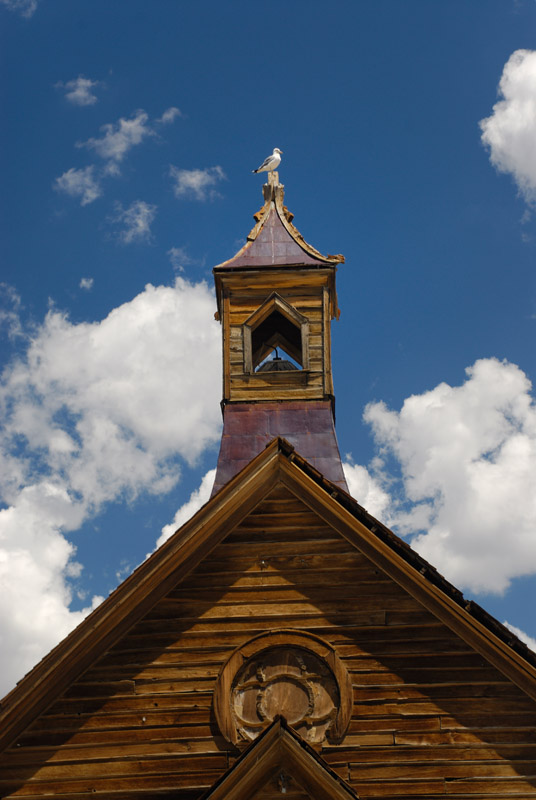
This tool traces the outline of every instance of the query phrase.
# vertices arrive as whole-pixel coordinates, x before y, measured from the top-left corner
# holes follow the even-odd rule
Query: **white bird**
[[[252,171],[254,173],[262,172],[265,171],[270,172],[277,169],[281,161],[282,151],[278,148],[274,148],[272,155],[268,156],[260,166],[259,168]]]

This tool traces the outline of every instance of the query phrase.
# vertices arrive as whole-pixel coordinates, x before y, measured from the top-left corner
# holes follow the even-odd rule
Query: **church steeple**
[[[278,172],[270,172],[263,190],[265,204],[254,217],[256,224],[248,236],[246,243],[234,257],[214,268],[218,307],[217,318],[221,321],[223,337],[223,400],[224,428],[214,493],[260,451],[265,444],[277,435],[285,437],[329,479],[346,488],[334,431],[333,412],[334,397],[331,364],[331,320],[339,316],[335,284],[336,266],[345,260],[342,255],[324,256],[306,242],[292,223],[293,216],[284,205],[284,186],[278,183]]]

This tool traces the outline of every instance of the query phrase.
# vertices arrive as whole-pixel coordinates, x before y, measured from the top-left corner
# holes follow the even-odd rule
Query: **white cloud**
[[[151,225],[154,220],[157,210],[157,206],[149,204],[140,200],[136,200],[129,207],[125,209],[118,203],[116,206],[116,212],[111,221],[122,224],[124,226],[118,235],[120,240],[125,244],[151,240]]]
[[[183,271],[185,266],[193,263],[193,259],[186,252],[185,248],[179,247],[173,247],[166,252],[174,269],[178,271]]]
[[[156,120],[157,123],[164,124],[169,124],[173,122],[177,117],[181,117],[182,115],[181,111],[176,107],[170,107],[165,111],[160,118]]]
[[[26,18],[30,18],[38,7],[38,0],[0,0],[9,10],[16,11]]]
[[[130,119],[120,118],[116,124],[105,124],[100,129],[104,134],[99,138],[91,138],[84,142],[77,143],[77,147],[85,147],[95,151],[97,155],[108,162],[107,171],[111,174],[116,174],[118,170],[118,165],[132,148],[140,144],[146,139],[155,135],[154,131],[149,122],[148,114],[142,110],[138,110]]]
[[[157,548],[161,546],[173,533],[187,521],[209,500],[214,483],[216,473],[216,469],[212,469],[207,472],[203,478],[199,488],[192,493],[188,501],[181,506],[175,514],[172,522],[162,528],[162,532],[156,543]]]
[[[221,344],[219,326],[213,321],[214,298],[205,283],[192,284],[179,278],[173,287],[147,287],[139,296],[112,311],[102,322],[72,324],[65,315],[51,310],[41,327],[33,332],[25,354],[10,364],[0,381],[0,407],[4,424],[0,432],[0,500],[8,507],[0,512],[0,649],[11,654],[2,671],[0,694],[80,620],[85,612],[70,612],[72,578],[81,570],[65,532],[76,529],[107,502],[136,497],[142,492],[167,493],[181,476],[177,456],[191,464],[220,437],[219,409]]]
[[[83,277],[80,281],[79,287],[83,289],[88,291],[92,289],[94,283],[94,279],[93,278],[89,278]]]
[[[101,196],[102,192],[100,181],[95,172],[95,167],[93,165],[79,169],[71,168],[55,180],[54,187],[57,191],[63,192],[72,197],[79,197],[82,206],[89,204]]]
[[[385,524],[389,524],[392,500],[388,492],[382,484],[382,480],[372,474],[365,466],[354,464],[352,460],[348,460],[343,463],[344,473],[347,481],[349,492],[368,512]]]
[[[76,576],[80,568],[73,559],[75,549],[60,532],[60,527],[76,526],[81,521],[81,508],[74,503],[63,487],[44,481],[21,491],[16,505],[0,511],[0,649],[10,657],[4,658],[0,683],[0,693],[8,689],[80,621],[102,598],[95,597],[88,608],[74,613],[68,609],[73,595],[68,578]]]
[[[96,153],[105,163],[99,169],[93,164],[81,169],[71,168],[54,181],[54,188],[71,196],[81,198],[81,205],[87,205],[102,195],[102,181],[106,178],[120,175],[120,165],[132,148],[141,144],[147,139],[158,135],[155,127],[157,123],[170,124],[181,113],[178,109],[171,107],[164,112],[161,118],[151,122],[147,113],[140,109],[129,119],[122,118],[116,123],[105,124],[100,129],[104,134],[100,137],[92,137],[85,141],[76,143],[77,148],[86,148]],[[80,77],[75,81],[71,81],[66,86],[74,85],[73,92],[78,98],[79,105],[83,97],[89,98],[89,87],[98,84]]]
[[[483,143],[490,149],[490,161],[499,171],[511,174],[527,202],[536,202],[536,51],[524,50],[517,50],[510,57],[504,68],[499,85],[500,100],[494,105],[492,115],[480,122]]]
[[[0,282],[0,332],[4,331],[7,335],[9,339],[14,340],[24,335],[20,320],[21,298],[13,287],[4,282]]]
[[[170,164],[170,174],[174,183],[174,193],[177,198],[192,198],[200,201],[204,201],[208,199],[213,199],[219,195],[213,187],[220,181],[226,179],[225,173],[220,166],[211,167],[203,169],[194,169],[190,170],[178,168]]]
[[[364,418],[372,427],[376,442],[384,459],[395,457],[400,467],[399,493],[373,468],[373,475],[383,489],[394,495],[391,508],[392,524],[403,534],[417,533],[411,540],[412,546],[459,587],[478,592],[503,592],[514,577],[536,573],[536,408],[530,393],[531,385],[525,374],[515,365],[493,359],[482,359],[466,370],[468,378],[462,386],[453,387],[443,382],[433,390],[406,399],[400,412],[390,410],[382,403],[373,403],[366,407]]]
[[[92,90],[99,85],[100,81],[93,81],[81,75],[77,78],[64,83],[60,81],[56,85],[57,88],[66,88],[65,98],[74,105],[85,106],[92,105],[97,102],[97,97]]]
[[[527,635],[524,631],[517,627],[505,621],[503,624],[511,631],[532,650],[536,653],[536,639]]]

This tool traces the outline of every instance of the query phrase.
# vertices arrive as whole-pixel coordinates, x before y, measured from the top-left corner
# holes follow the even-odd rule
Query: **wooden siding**
[[[239,753],[220,736],[212,711],[212,696],[218,672],[234,648],[257,633],[283,626],[318,634],[335,648],[352,676],[354,707],[347,734],[340,745],[325,745],[320,753],[330,767],[351,785],[360,798],[498,798],[513,797],[536,798],[536,704],[285,489],[276,489],[194,570],[38,719],[0,759],[0,796],[12,798],[81,798],[197,798],[232,765]]]
[[[326,284],[330,274],[288,269],[287,273],[259,274],[244,277],[244,284],[234,285],[235,276],[226,277],[225,282],[230,281],[232,285],[224,291],[221,306],[222,313],[224,364],[224,399],[237,402],[248,402],[254,400],[324,399],[334,393],[331,373],[330,330],[332,306],[331,289]],[[248,374],[245,365],[243,325],[274,291],[308,321],[308,368],[296,372]]]

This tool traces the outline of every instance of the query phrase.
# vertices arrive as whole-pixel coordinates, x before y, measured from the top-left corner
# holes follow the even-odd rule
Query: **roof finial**
[[[284,185],[279,183],[279,176],[278,171],[268,171],[268,182],[263,185],[263,194],[265,202],[276,201],[276,195],[281,197],[281,203],[283,200]]]

